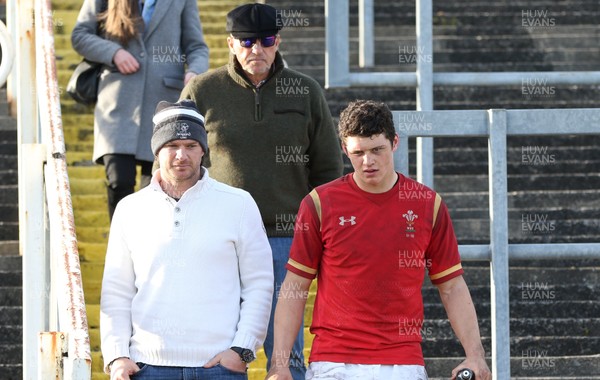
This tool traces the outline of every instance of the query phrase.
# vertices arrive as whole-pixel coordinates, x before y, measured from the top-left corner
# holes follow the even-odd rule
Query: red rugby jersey
[[[318,278],[318,289],[314,307],[311,331],[315,336],[309,361],[326,361],[361,364],[409,364],[424,365],[420,342],[423,317],[422,285],[426,268],[432,282],[437,285],[463,273],[454,232],[447,208],[435,191],[400,174],[397,182],[389,192],[378,194],[369,193],[360,189],[349,174],[341,178],[317,188],[303,199],[296,221],[294,238],[287,267],[292,272],[309,279]],[[438,298],[428,302],[441,302]]]

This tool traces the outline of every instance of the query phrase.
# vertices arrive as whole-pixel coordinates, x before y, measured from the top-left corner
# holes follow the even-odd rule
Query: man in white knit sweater
[[[201,165],[203,155],[207,150],[207,138],[202,118],[191,101],[177,103],[159,102],[153,121],[154,129],[151,145],[160,165],[149,186],[123,199],[116,209],[111,225],[102,286],[100,327],[105,371],[111,375],[111,380],[132,379],[247,379],[246,368],[265,338],[273,293],[273,271],[271,265],[271,251],[256,203],[248,193],[215,181]]]

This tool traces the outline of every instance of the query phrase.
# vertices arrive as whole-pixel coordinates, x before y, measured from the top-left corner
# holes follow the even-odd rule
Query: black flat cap
[[[239,6],[228,13],[227,18],[226,31],[237,38],[259,37],[264,37],[277,34],[282,27],[281,19],[280,15],[275,8],[269,5],[258,3],[252,3]]]

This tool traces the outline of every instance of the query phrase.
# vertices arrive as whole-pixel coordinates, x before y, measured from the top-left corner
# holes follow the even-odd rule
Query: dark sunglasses
[[[274,46],[276,41],[276,35],[272,35],[274,36],[270,36],[259,38],[255,37],[243,38],[238,38],[239,42],[240,40],[240,45],[245,48],[251,48],[255,45],[257,40],[260,40],[260,43],[262,47],[266,48]]]

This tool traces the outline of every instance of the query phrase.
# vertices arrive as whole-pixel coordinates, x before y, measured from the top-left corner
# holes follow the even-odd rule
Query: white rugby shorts
[[[307,371],[305,379],[308,380],[405,380],[409,379],[414,380],[429,380],[424,366],[416,365],[374,365],[352,364],[329,362],[311,362]]]

